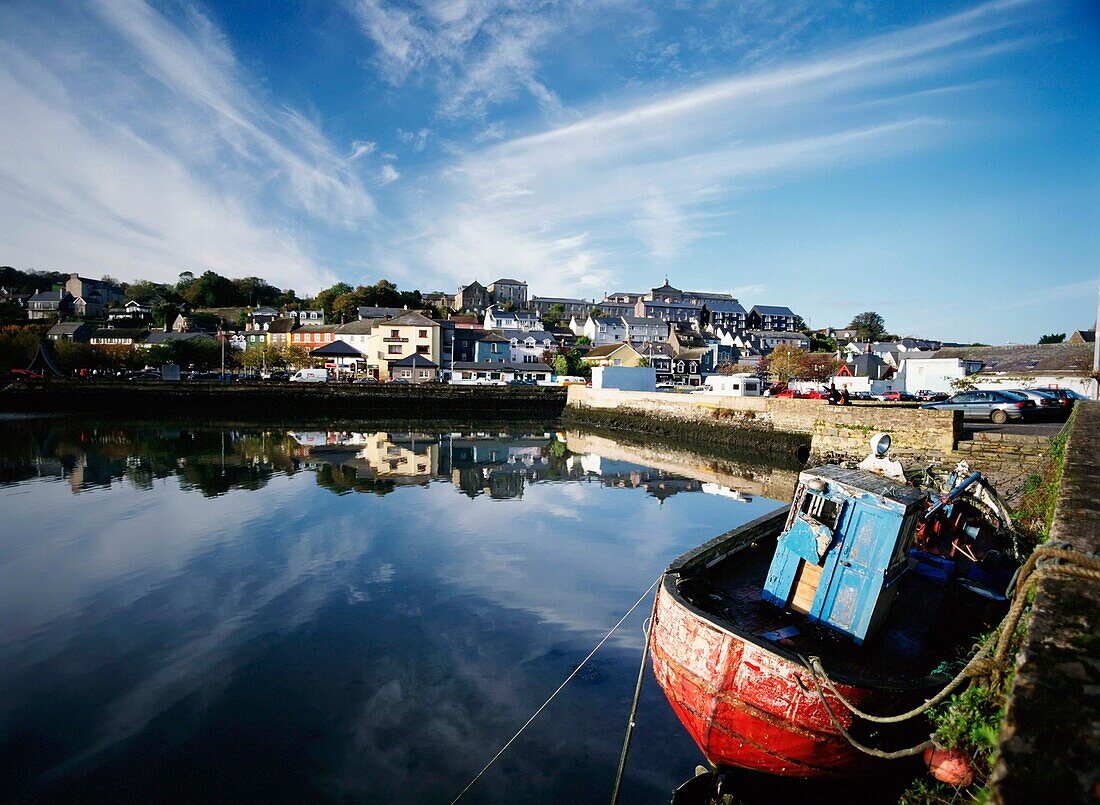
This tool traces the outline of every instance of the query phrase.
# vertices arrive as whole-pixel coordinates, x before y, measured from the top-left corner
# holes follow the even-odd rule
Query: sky
[[[877,310],[892,333],[965,341],[1034,343],[1042,334],[1093,326],[1100,275],[1100,6],[1086,0],[1005,0],[911,4],[804,0],[637,2],[633,0],[304,0],[293,2],[6,1],[0,10],[0,265],[172,282],[184,271],[260,277],[305,296],[337,281],[368,285],[382,278],[427,292],[510,276],[527,281],[531,294],[599,298],[606,292],[649,289],[667,278],[678,288],[732,293],[744,304],[788,305],[813,327],[844,326],[859,311]]]

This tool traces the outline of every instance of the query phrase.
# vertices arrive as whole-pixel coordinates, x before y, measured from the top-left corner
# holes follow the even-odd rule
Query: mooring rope
[[[520,736],[577,674],[621,625],[625,622],[630,615],[647,597],[660,581],[662,576],[658,576],[642,595],[633,604],[619,620],[543,703],[526,721],[519,729],[501,748],[452,801],[451,805],[457,803]]]
[[[640,696],[644,680],[644,676],[650,645],[650,629],[656,617],[657,596],[655,595],[650,617],[643,623],[643,632],[645,639],[641,660],[639,665],[637,681],[633,696],[628,722],[614,784],[611,800],[611,805],[617,805],[633,733]]]
[[[920,715],[940,702],[966,679],[989,677],[998,681],[1005,668],[1005,659],[1017,627],[1026,607],[1028,589],[1044,576],[1071,576],[1100,582],[1100,558],[1075,551],[1062,543],[1050,543],[1037,548],[1018,571],[1009,586],[1008,595],[1014,601],[1002,622],[959,673],[936,695],[911,711],[893,716],[876,716],[865,713],[854,706],[838,691],[817,657],[799,658],[810,674],[815,691],[834,727],[854,748],[866,754],[883,759],[894,759],[915,755],[934,745],[933,737],[917,746],[893,752],[887,752],[862,745],[849,734],[836,716],[824,694],[825,687],[856,717],[875,723],[898,723]],[[992,659],[985,656],[991,649],[993,653]]]

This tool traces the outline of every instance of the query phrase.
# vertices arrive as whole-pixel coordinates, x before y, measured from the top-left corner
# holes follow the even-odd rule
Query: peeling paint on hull
[[[836,729],[821,702],[804,667],[720,626],[685,605],[674,593],[675,582],[667,575],[659,587],[651,641],[654,674],[675,712],[711,765],[744,768],[776,775],[799,777],[835,777],[857,773],[867,767],[867,757],[854,749]],[[881,712],[897,700],[892,692],[838,684],[838,690],[858,708]],[[834,695],[826,693],[831,707],[846,730],[851,726],[852,716]]]

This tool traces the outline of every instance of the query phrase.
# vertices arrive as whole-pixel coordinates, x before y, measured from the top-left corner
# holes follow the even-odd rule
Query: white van
[[[289,378],[290,382],[299,382],[308,383],[327,382],[328,378],[328,370],[323,368],[317,369],[308,368],[306,369],[300,369]]]
[[[764,384],[757,376],[750,373],[741,373],[732,375],[708,375],[698,393],[718,394],[730,396],[758,396],[762,394]]]

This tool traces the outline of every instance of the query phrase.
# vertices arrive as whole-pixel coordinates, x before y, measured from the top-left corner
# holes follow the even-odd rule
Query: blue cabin
[[[829,465],[801,472],[790,514],[769,569],[762,598],[777,606],[807,615],[808,619],[850,636],[860,645],[883,623],[895,596],[899,580],[908,567],[908,555],[919,516],[925,511],[927,498],[924,491],[867,471]]]

